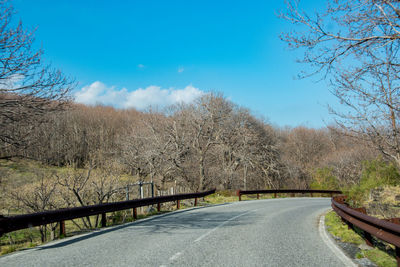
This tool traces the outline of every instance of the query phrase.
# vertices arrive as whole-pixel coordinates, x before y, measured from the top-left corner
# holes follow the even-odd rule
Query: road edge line
[[[345,266],[357,267],[358,265],[352,261],[352,259],[345,254],[342,250],[342,249],[338,247],[334,241],[327,232],[325,225],[325,216],[326,212],[325,213],[321,215],[319,223],[319,233],[321,237],[324,242],[339,259],[343,262]]]

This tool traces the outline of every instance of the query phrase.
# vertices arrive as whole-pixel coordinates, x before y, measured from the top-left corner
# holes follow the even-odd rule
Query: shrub
[[[312,179],[313,179],[310,185],[311,190],[312,189],[331,190],[337,190],[339,187],[339,183],[337,178],[333,175],[333,171],[332,169],[328,167],[323,167],[325,168],[319,168],[314,171],[312,175]]]
[[[353,204],[358,205],[362,205],[367,198],[369,194],[371,189],[388,185],[393,186],[400,185],[400,175],[397,169],[393,163],[388,163],[379,158],[375,160],[363,162],[363,169],[361,178],[359,184],[352,186],[349,190],[345,190]]]

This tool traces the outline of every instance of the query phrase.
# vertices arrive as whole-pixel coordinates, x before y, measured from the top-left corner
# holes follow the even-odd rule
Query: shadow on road
[[[103,235],[123,229],[129,228],[128,231],[133,233],[136,232],[143,235],[154,235],[162,233],[174,235],[181,234],[186,234],[181,229],[212,229],[225,222],[224,227],[233,227],[251,223],[254,223],[254,219],[249,213],[237,219],[229,220],[244,213],[244,211],[233,211],[229,212],[213,211],[203,211],[204,206],[196,209],[183,210],[158,216],[141,221],[141,220],[132,223],[128,223],[107,229],[104,229],[86,234],[82,236],[73,237],[67,240],[61,240],[54,244],[50,244],[35,248],[41,250],[64,247],[72,244]]]

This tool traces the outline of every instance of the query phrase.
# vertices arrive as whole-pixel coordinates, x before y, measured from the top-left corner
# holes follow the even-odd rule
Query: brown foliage
[[[23,146],[27,147],[30,142],[30,132],[34,127],[46,121],[48,117],[45,115],[62,110],[69,100],[68,92],[72,89],[73,85],[72,81],[64,76],[59,70],[54,70],[49,66],[43,65],[42,60],[43,51],[34,49],[32,45],[34,40],[33,32],[29,32],[23,29],[21,22],[16,25],[12,23],[11,19],[14,12],[12,6],[6,1],[0,1],[0,8],[0,116],[0,140],[2,149],[6,149],[10,146],[20,147]]]

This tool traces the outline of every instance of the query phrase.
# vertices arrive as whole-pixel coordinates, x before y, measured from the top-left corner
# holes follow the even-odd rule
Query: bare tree
[[[27,138],[32,127],[46,120],[46,114],[59,110],[65,106],[69,99],[68,93],[72,88],[74,84],[70,79],[65,77],[60,71],[42,63],[43,50],[34,50],[33,44],[34,40],[33,31],[29,32],[24,29],[20,21],[15,27],[11,20],[14,12],[12,6],[6,1],[0,1],[0,130],[0,139],[4,147],[11,146],[22,146],[27,145]]]
[[[59,174],[57,174],[57,181],[61,188],[59,193],[65,205],[69,207],[84,206],[106,203],[112,200],[114,195],[121,191],[122,186],[120,182],[121,181],[120,172],[120,166],[114,161],[108,161],[100,167],[96,168],[90,164],[86,170],[72,169]],[[82,222],[85,228],[94,228],[89,216],[85,218],[82,218]],[[99,216],[97,214],[94,225],[96,227],[99,221]],[[101,155],[95,155],[94,157],[97,161],[100,160]],[[77,224],[78,227],[81,227]]]
[[[333,93],[347,108],[346,112],[340,112],[330,107],[331,113],[336,114],[336,122],[346,133],[358,138],[362,138],[371,142],[380,150],[383,155],[392,160],[400,167],[400,140],[398,123],[400,112],[400,78],[398,74],[400,70],[396,63],[398,55],[398,47],[394,48],[392,43],[383,48],[385,55],[379,58],[371,53],[369,58],[370,62],[369,64],[364,63],[362,67],[339,73],[336,78]]]
[[[285,157],[290,161],[300,166],[303,170],[308,171],[317,166],[323,157],[329,153],[332,149],[332,144],[330,141],[328,133],[325,129],[310,129],[303,127],[296,127],[289,132],[283,149]]]
[[[280,173],[279,169],[281,165],[276,144],[277,139],[274,134],[274,130],[267,124],[251,115],[249,111],[243,108],[235,107],[224,125],[224,133],[221,138],[223,140],[219,146],[222,150],[221,156],[222,156],[221,164],[226,174],[226,188],[243,188],[246,190],[247,187],[256,188],[274,188],[278,187]]]
[[[14,207],[18,207],[27,212],[40,212],[48,210],[56,209],[61,207],[61,203],[56,197],[58,192],[57,183],[56,179],[54,179],[54,175],[49,175],[53,177],[48,177],[44,172],[34,173],[39,179],[35,182],[23,185],[17,188],[14,188],[8,192],[9,198],[14,201]],[[44,225],[39,227],[42,242],[45,242],[47,237],[47,227],[48,226]],[[51,234],[51,239],[54,239],[55,235],[55,230],[58,224],[50,224]]]
[[[335,115],[336,121],[343,131],[353,137],[367,140],[380,150],[383,155],[392,160],[400,167],[400,143],[398,122],[400,108],[399,81],[400,63],[398,54],[400,47],[400,2],[390,0],[372,0],[340,1],[334,0],[328,2],[326,10],[310,16],[300,8],[297,1],[289,1],[287,12],[280,15],[295,24],[299,24],[307,31],[299,32],[294,31],[281,36],[293,48],[304,48],[304,57],[301,61],[315,67],[314,72],[324,71],[325,77],[331,76],[331,91],[345,108],[341,110],[329,107],[330,111]]]
[[[92,166],[90,166],[86,172],[83,170],[70,170],[57,176],[57,180],[59,184],[65,189],[60,192],[60,196],[68,207],[83,206],[87,206],[91,204],[91,198],[94,196],[90,194],[89,187],[92,169]],[[86,217],[86,221],[83,217],[82,222],[87,229],[93,228],[89,217]]]
[[[299,61],[311,64],[316,72],[323,70],[327,72],[337,69],[340,65],[344,64],[349,65],[348,59],[352,60],[358,58],[369,57],[370,51],[378,51],[383,47],[389,44],[394,44],[398,45],[400,38],[400,3],[395,0],[346,0],[342,1],[338,0],[326,0],[326,9],[319,12],[315,12],[311,15],[300,7],[300,1],[296,0],[289,0],[285,11],[278,14],[283,18],[298,26],[299,30],[295,30],[281,34],[281,39],[288,43],[290,48],[304,48],[304,58]]]
[[[188,106],[184,106],[174,114],[174,119],[176,124],[183,125],[186,132],[187,140],[192,152],[195,159],[198,171],[197,190],[204,190],[212,183],[211,178],[207,172],[207,160],[212,148],[221,143],[221,138],[224,132],[224,125],[228,117],[231,116],[232,108],[232,103],[226,100],[222,95],[216,94],[208,94],[197,99],[195,103]]]

